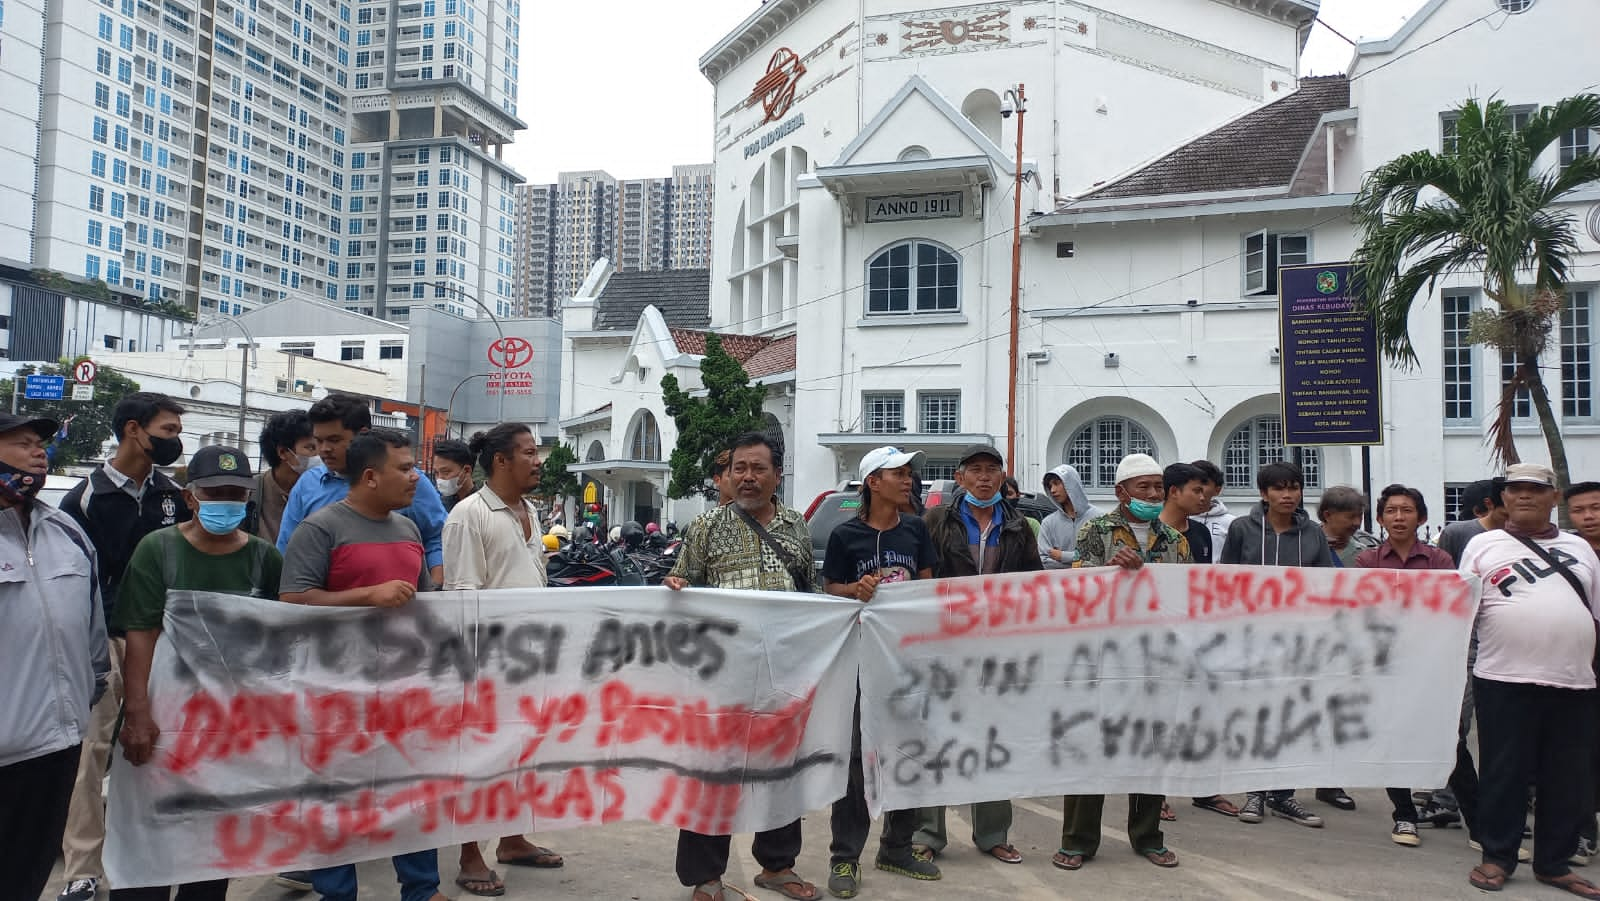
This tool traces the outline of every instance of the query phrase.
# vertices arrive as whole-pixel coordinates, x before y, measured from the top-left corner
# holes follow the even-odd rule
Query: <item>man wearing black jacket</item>
[[[139,391],[120,400],[113,410],[112,426],[119,443],[114,456],[66,495],[60,508],[77,522],[94,546],[106,622],[110,622],[125,569],[134,549],[147,534],[192,518],[179,486],[155,467],[171,465],[182,455],[182,406],[166,395]],[[121,666],[123,641],[114,633],[110,642],[111,672],[107,691],[93,709],[83,747],[63,841],[64,873],[67,883],[58,901],[87,901],[95,896],[104,873],[101,860],[105,829],[102,783],[108,762],[113,729],[122,704]]]
[[[1000,490],[1005,476],[1003,455],[992,445],[981,444],[968,447],[963,453],[955,475],[960,488],[945,505],[928,510],[924,518],[938,554],[934,578],[951,578],[983,574],[1040,570],[1042,566],[1036,538],[1028,521],[1017,509],[1001,498]],[[1010,800],[993,800],[972,805],[973,841],[981,852],[1005,863],[1020,864],[1023,855],[1007,840],[1013,812]],[[935,857],[947,844],[943,807],[923,809],[913,847]]]

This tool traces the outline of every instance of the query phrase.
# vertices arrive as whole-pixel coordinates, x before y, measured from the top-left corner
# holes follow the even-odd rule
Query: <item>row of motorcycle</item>
[[[609,540],[601,540],[587,524],[575,527],[569,540],[547,559],[548,584],[553,587],[632,586],[659,585],[672,570],[682,543],[681,537],[670,523],[666,531],[647,532],[638,522],[630,521],[623,524]]]

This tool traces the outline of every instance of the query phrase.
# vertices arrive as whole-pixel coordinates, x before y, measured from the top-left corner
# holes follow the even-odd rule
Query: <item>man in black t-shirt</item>
[[[884,446],[867,453],[861,464],[861,502],[858,516],[837,526],[830,535],[822,568],[827,593],[869,602],[879,584],[931,578],[938,556],[927,528],[922,519],[901,512],[917,483],[912,467],[922,455]],[[831,814],[832,835],[829,892],[836,897],[851,898],[857,894],[860,878],[859,862],[871,824],[864,791],[860,729],[860,702],[858,690],[854,714],[850,770],[846,796],[833,804]],[[917,825],[917,810],[887,811],[875,865],[879,869],[926,881],[942,878],[937,864],[912,853],[912,841]]]

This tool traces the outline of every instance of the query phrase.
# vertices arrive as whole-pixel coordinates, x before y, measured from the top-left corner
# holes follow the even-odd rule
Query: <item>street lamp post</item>
[[[249,369],[258,368],[255,340],[243,323],[235,318],[221,317],[199,324],[203,326],[209,326],[224,322],[230,323],[239,329],[244,336],[246,342],[242,347],[239,410],[239,427],[238,438],[241,451],[245,451],[245,434],[248,407],[247,394]],[[194,336],[191,330],[189,353],[192,357]]]
[[[475,305],[488,316],[495,327],[500,340],[498,345],[503,348],[505,344],[505,334],[501,323],[497,315],[484,303],[479,299],[468,294],[462,289],[454,285],[438,281],[432,281],[433,285],[454,293]],[[506,391],[505,367],[502,361],[491,360],[501,371],[501,383],[499,393],[497,397],[497,421],[504,422],[504,398]]]
[[[459,381],[451,393],[446,412],[446,432],[453,420],[453,406],[456,394],[464,384],[474,379],[481,378],[490,379],[490,374],[474,374],[465,377]]]
[[[1006,89],[1002,112],[1014,111],[1017,121],[1016,151],[1013,188],[1014,218],[1009,316],[1010,320],[1008,386],[1007,460],[1013,474],[1019,471],[1016,459],[1016,411],[1019,362],[1021,235],[1021,213],[1023,173],[1022,159],[1025,107],[1025,87],[1020,82],[1014,90]]]

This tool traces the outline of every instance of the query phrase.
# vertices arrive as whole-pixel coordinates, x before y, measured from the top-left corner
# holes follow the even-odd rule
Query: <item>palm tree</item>
[[[1374,320],[1384,356],[1410,369],[1418,363],[1407,328],[1414,303],[1441,278],[1456,272],[1481,273],[1484,294],[1496,307],[1473,314],[1468,340],[1495,348],[1517,367],[1503,388],[1497,415],[1486,436],[1498,460],[1507,463],[1520,461],[1510,427],[1517,396],[1525,390],[1537,414],[1561,489],[1571,481],[1560,426],[1538,366],[1560,313],[1572,258],[1578,249],[1573,215],[1553,205],[1571,191],[1600,180],[1600,157],[1586,152],[1553,169],[1537,168],[1538,158],[1570,131],[1600,129],[1600,95],[1582,93],[1515,120],[1508,104],[1492,99],[1485,106],[1470,98],[1456,110],[1454,146],[1439,154],[1419,150],[1397,158],[1368,173],[1352,210],[1361,243],[1353,259],[1355,289]]]

